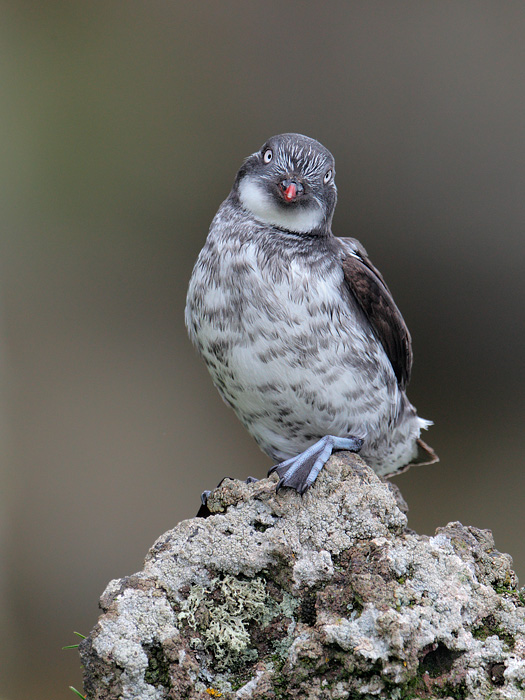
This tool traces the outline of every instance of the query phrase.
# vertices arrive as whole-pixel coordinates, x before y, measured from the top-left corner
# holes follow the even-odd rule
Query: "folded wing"
[[[402,316],[381,274],[370,261],[364,248],[356,239],[348,238],[339,238],[343,248],[343,270],[346,284],[364,313],[382,345],[390,361],[399,384],[402,389],[406,387],[410,378],[412,364],[412,351],[410,334]]]

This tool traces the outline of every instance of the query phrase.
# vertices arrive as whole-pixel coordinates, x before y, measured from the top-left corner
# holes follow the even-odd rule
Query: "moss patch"
[[[161,686],[170,689],[171,685],[169,672],[170,664],[164,653],[161,644],[155,645],[146,645],[144,649],[148,657],[148,667],[145,672],[144,679],[147,683],[156,687]]]
[[[497,621],[493,615],[489,615],[481,620],[481,625],[472,630],[472,634],[474,638],[484,642],[489,636],[496,636],[504,642],[510,649],[514,649],[515,641],[512,635],[500,628]]]

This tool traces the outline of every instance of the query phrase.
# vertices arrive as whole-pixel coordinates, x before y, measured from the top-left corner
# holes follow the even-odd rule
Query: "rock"
[[[85,671],[85,691],[89,700],[201,699],[222,697],[226,700],[296,698],[332,700],[434,698],[510,700],[525,699],[525,605],[508,555],[497,552],[490,532],[452,522],[430,538],[407,531],[402,499],[390,485],[381,481],[357,456],[341,452],[332,456],[313,487],[302,497],[287,488],[275,493],[276,476],[249,484],[227,479],[209,497],[210,518],[185,520],[158,539],[147,556],[143,570],[127,578],[110,582],[100,601],[103,613],[91,634],[79,647]]]

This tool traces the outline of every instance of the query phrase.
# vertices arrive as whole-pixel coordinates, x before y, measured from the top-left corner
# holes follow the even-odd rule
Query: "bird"
[[[363,245],[355,238],[334,236],[331,224],[337,200],[334,155],[318,141],[302,134],[285,133],[270,137],[261,148],[243,161],[229,194],[217,211],[191,274],[186,301],[185,321],[190,339],[204,361],[219,392],[260,447],[275,463],[269,473],[278,472],[278,488],[289,487],[301,494],[310,488],[333,451],[346,450],[357,452],[382,479],[405,470],[413,464],[429,464],[438,460],[436,452],[422,441],[419,433],[433,423],[418,416],[406,393],[412,367],[412,342],[408,328],[380,272],[371,262]],[[202,493],[203,505],[209,492]]]

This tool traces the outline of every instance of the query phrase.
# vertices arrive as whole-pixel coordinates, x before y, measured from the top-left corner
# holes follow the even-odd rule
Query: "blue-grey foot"
[[[201,495],[201,505],[197,514],[196,513],[196,517],[201,517],[206,518],[212,514],[207,505],[207,501],[209,496],[211,492],[210,490],[204,490]],[[246,484],[254,483],[258,481],[258,479],[251,477],[247,477],[245,481]],[[232,477],[224,477],[217,486],[217,488],[220,487],[224,480]]]
[[[357,453],[361,448],[363,443],[362,439],[351,437],[345,438],[327,435],[298,455],[286,460],[270,469],[269,474],[276,472],[281,477],[276,487],[277,491],[283,486],[295,489],[300,494],[304,493],[314,482],[326,462],[335,450],[346,450]]]

